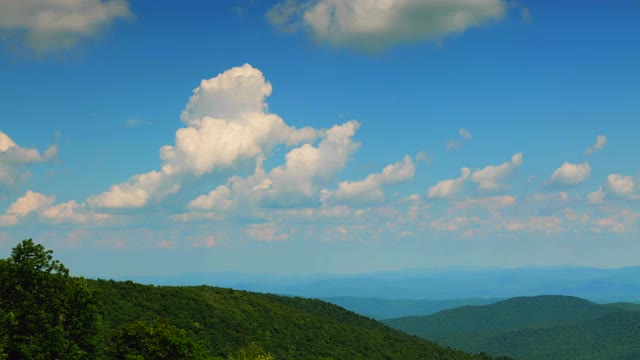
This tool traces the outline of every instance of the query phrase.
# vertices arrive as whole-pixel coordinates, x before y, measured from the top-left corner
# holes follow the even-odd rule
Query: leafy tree
[[[181,360],[205,360],[207,357],[204,352],[192,339],[188,337],[185,331],[169,324],[165,321],[161,321],[154,325],[149,325],[144,321],[140,320],[125,325],[112,339],[111,348],[110,352],[115,359],[122,360],[162,360],[166,359]]]
[[[71,277],[67,269],[57,260],[53,260],[52,251],[28,239],[17,245],[8,259],[0,259],[0,329],[0,356],[8,360],[93,359],[98,357],[98,329],[99,319],[96,308],[96,298],[88,288],[84,279]]]

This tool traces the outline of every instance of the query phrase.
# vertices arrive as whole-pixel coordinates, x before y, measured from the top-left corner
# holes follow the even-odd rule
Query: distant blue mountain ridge
[[[630,267],[615,269],[607,269],[580,267],[529,267],[510,269],[482,268],[449,268],[397,271],[389,271],[354,274],[325,274],[303,275],[255,274],[236,272],[198,273],[188,273],[171,276],[138,276],[122,277],[117,280],[130,280],[146,284],[161,285],[210,285],[259,292],[315,298],[356,297],[364,297],[386,299],[412,299],[435,300],[466,299],[501,299],[518,296],[555,295],[567,295],[581,297],[595,302],[640,301],[640,267]]]

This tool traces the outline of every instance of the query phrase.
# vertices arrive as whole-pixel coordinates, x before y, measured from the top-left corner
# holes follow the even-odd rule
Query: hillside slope
[[[469,306],[440,312],[430,316],[397,318],[385,321],[387,325],[442,344],[471,352],[483,351],[490,354],[510,356],[517,359],[592,360],[612,360],[635,359],[640,357],[640,312],[627,310],[635,306],[615,304],[600,305],[578,298],[562,296],[539,296],[527,298],[514,298],[491,305],[481,306]]]
[[[484,337],[466,337],[461,343],[460,347],[469,351],[473,349],[489,349],[492,354],[508,355],[517,358],[532,360],[633,360],[640,358],[640,312],[629,313],[619,312],[609,314],[596,319],[570,324],[538,329],[528,329],[508,331],[488,334]]]
[[[258,342],[278,359],[317,359],[322,358],[345,359],[489,359],[484,356],[474,356],[458,351],[442,347],[395,330],[377,322],[323,301],[255,293],[203,286],[197,287],[157,287],[124,282],[98,280],[91,282],[91,286],[98,291],[100,303],[99,310],[108,331],[119,328],[126,323],[140,319],[152,321],[159,317],[168,319],[171,324],[183,329],[213,356],[224,356],[253,342]]]
[[[580,298],[565,296],[537,296],[535,297],[518,297],[483,306],[466,306],[439,312],[429,316],[406,317],[384,321],[389,326],[427,338],[431,335],[451,333],[470,332],[476,332],[551,326],[588,319],[593,319],[612,312],[621,311],[617,308],[599,305]]]

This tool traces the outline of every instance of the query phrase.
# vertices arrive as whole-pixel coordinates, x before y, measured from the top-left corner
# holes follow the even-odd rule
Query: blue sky
[[[640,219],[640,105],[638,2],[619,0],[609,2],[465,0],[448,1],[422,0],[203,1],[165,2],[126,0],[30,0],[22,2],[0,1],[0,254],[7,254],[20,239],[32,238],[55,250],[75,274],[111,276],[233,270],[278,273],[335,273],[451,266],[514,267],[536,265],[574,265],[608,267],[638,265]]]

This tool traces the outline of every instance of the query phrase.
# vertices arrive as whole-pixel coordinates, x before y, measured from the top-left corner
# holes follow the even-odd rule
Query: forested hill
[[[225,356],[254,342],[258,342],[277,359],[317,359],[322,358],[345,359],[461,359],[490,359],[482,355],[472,355],[439,346],[390,328],[380,323],[323,301],[255,293],[203,286],[197,287],[157,287],[133,283],[98,280],[90,282],[90,287],[98,293],[99,312],[108,331],[115,331],[127,323],[142,319],[151,322],[159,318],[165,318],[172,325],[185,330],[188,336],[194,339],[210,354],[216,356]]]
[[[409,317],[387,320],[386,324],[409,333],[466,351],[483,351],[490,354],[505,355],[520,359],[535,360],[623,360],[640,358],[640,312],[635,304],[622,303],[599,305],[580,298],[561,296],[540,296],[509,299],[492,305],[478,306],[468,306],[444,311],[428,316]]]
[[[490,330],[499,330],[541,327],[588,319],[593,319],[621,309],[613,307],[599,305],[577,297],[561,296],[537,296],[535,297],[518,297],[483,306],[465,306],[449,310],[445,310],[429,316],[406,317],[384,321],[390,326],[427,337],[431,335],[446,333],[471,332],[478,332]]]

